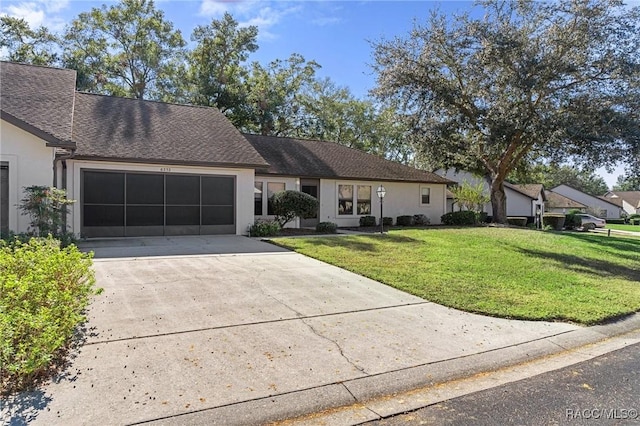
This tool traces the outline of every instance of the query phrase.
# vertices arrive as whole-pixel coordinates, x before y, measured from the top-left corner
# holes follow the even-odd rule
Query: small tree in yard
[[[319,203],[315,197],[301,192],[290,190],[276,192],[271,198],[272,205],[276,220],[282,228],[296,217],[307,218],[313,217],[317,212]]]
[[[485,192],[482,182],[478,182],[478,185],[473,185],[466,181],[464,181],[461,185],[450,188],[455,200],[461,210],[467,210],[477,212],[482,212],[484,208],[484,205],[490,201],[490,197]]]
[[[76,200],[70,200],[66,198],[66,192],[55,187],[39,186],[31,186],[23,188],[26,194],[19,206],[23,215],[29,215],[31,220],[30,226],[36,236],[47,236],[49,233],[55,237],[65,234],[64,223],[65,216],[68,212],[68,205],[73,204]]]

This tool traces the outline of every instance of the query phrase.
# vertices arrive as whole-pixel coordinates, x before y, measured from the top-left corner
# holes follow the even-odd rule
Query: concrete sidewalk
[[[374,411],[363,408],[367,400],[528,361],[596,341],[640,327],[638,316],[609,326],[585,328],[569,324],[504,320],[470,314],[439,306],[346,271],[292,252],[272,251],[273,245],[237,236],[239,246],[253,248],[240,254],[219,254],[96,259],[95,266],[98,284],[105,291],[92,302],[85,338],[64,374],[41,390],[11,399],[2,407],[3,418],[13,424],[74,425],[103,424],[261,424],[357,403],[359,408],[340,422],[351,424],[377,418]],[[116,248],[106,246],[107,254],[113,255]],[[216,245],[215,238],[205,245]]]

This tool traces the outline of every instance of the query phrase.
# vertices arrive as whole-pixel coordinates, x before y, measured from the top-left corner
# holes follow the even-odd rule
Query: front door
[[[319,200],[319,180],[315,180],[301,179],[301,192],[305,193],[314,197]],[[319,222],[318,215],[317,211],[314,217],[305,219],[301,219],[301,227],[315,227]]]

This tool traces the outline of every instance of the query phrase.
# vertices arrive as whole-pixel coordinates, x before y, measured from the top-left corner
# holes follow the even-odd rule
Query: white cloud
[[[285,16],[298,12],[302,9],[302,3],[256,0],[202,0],[199,11],[200,15],[210,17],[214,19],[220,18],[226,12],[230,13],[238,22],[240,27],[253,26],[258,26],[259,39],[274,39],[278,37],[273,28],[279,24]]]
[[[36,1],[20,2],[9,5],[5,7],[2,14],[17,18],[22,18],[34,29],[44,25],[51,30],[57,30],[64,26],[64,21],[59,17],[54,15],[63,10],[69,6],[69,0],[34,0]]]

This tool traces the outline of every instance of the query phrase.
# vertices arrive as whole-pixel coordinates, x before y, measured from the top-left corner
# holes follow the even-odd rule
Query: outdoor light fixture
[[[384,233],[384,226],[383,205],[383,201],[386,194],[386,190],[382,184],[377,188],[376,193],[380,200],[380,208],[381,214],[380,218],[381,234]]]

